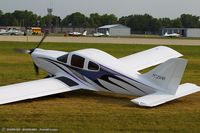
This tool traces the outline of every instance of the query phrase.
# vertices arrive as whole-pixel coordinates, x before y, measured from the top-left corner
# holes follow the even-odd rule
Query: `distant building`
[[[161,29],[161,33],[162,37],[165,33],[171,34],[174,33],[178,33],[179,34],[183,37],[200,37],[200,28],[165,28]]]
[[[97,31],[101,33],[106,34],[107,30],[111,36],[130,36],[131,32],[131,29],[129,27],[119,24],[115,24],[113,25],[108,25],[102,26],[97,29]]]

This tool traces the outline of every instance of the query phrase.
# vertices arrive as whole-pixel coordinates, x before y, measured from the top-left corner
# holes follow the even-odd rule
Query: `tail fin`
[[[106,32],[106,36],[110,36],[110,34],[108,30]]]
[[[145,74],[143,74],[144,78],[148,79],[150,81],[161,88],[162,90],[163,91],[172,94],[176,94],[177,90],[182,78],[184,72],[187,64],[187,60],[179,58],[172,58],[174,59],[170,59],[158,66],[152,70]]]
[[[86,30],[81,34],[84,36],[88,35],[87,34],[87,31]]]
[[[167,36],[168,34],[169,33],[165,32],[164,36]]]

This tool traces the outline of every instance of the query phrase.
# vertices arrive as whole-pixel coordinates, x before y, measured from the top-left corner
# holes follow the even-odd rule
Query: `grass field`
[[[194,94],[155,108],[145,108],[139,107],[130,102],[133,97],[122,95],[117,95],[104,93],[100,93],[88,91],[76,91],[59,95],[51,96],[34,100],[29,100],[6,105],[0,106],[0,133],[5,128],[53,128],[58,129],[58,132],[69,133],[116,133],[120,132],[127,133],[167,133],[171,132],[178,133],[200,133],[200,93],[196,93]],[[35,76],[30,56],[16,53],[12,50],[15,48],[20,48],[27,49],[35,47],[35,43],[28,43],[0,42],[0,86],[20,82],[41,78],[46,76],[45,72],[41,72],[40,76]],[[125,45],[103,44],[88,44],[44,43],[41,47],[45,49],[54,49],[68,51],[91,47],[103,50],[117,57],[127,56],[126,55],[153,47],[152,45]],[[185,55],[184,58],[189,59],[189,63],[183,78],[183,82],[191,82],[200,85],[200,46],[169,46]]]

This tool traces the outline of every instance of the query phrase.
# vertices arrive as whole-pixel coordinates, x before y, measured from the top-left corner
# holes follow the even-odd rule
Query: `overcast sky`
[[[30,10],[39,15],[43,16],[47,14],[47,8],[49,7],[53,8],[53,14],[56,15],[61,16],[62,18],[72,13],[76,12],[80,12],[88,16],[91,13],[98,12],[96,13],[103,14],[107,13],[109,14],[113,13],[114,14],[118,17],[124,16],[132,14],[142,14],[147,13],[155,17],[167,17],[174,18],[178,17],[182,14],[185,13],[200,16],[200,0],[0,0],[0,11],[1,9],[4,13],[7,12],[12,12],[15,10]]]

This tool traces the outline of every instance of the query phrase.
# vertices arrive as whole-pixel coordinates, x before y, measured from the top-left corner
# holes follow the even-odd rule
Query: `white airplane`
[[[7,32],[7,30],[3,29],[0,30],[0,35],[8,35]]]
[[[106,36],[110,36],[109,32],[107,31],[106,30],[106,34],[105,34],[98,32],[93,34],[94,37],[99,37]]]
[[[24,35],[24,32],[21,31],[14,28],[8,28],[10,29],[4,30],[4,29],[0,31],[0,35]]]
[[[87,36],[87,31],[82,32],[84,33],[76,32],[71,32],[67,34],[70,36]]]
[[[164,37],[180,37],[180,34],[176,33],[168,34],[167,31],[164,35]]]
[[[36,71],[37,73],[39,68],[44,70],[49,74],[49,78],[16,84],[0,87],[0,104],[5,104],[22,100],[30,99],[61,93],[82,89],[96,91],[101,91],[115,93],[138,96],[141,96],[130,101],[140,106],[151,107],[156,106],[181,97],[200,91],[200,87],[194,84],[188,83],[179,85],[188,60],[177,58],[183,55],[168,47],[160,46],[153,48],[121,58],[116,58],[106,52],[96,49],[84,49],[71,52],[67,52],[52,50],[46,50],[38,48],[45,36],[36,48],[23,51],[25,53],[30,54],[33,60]],[[139,73],[140,70],[150,67],[158,64],[158,66],[144,74]]]

